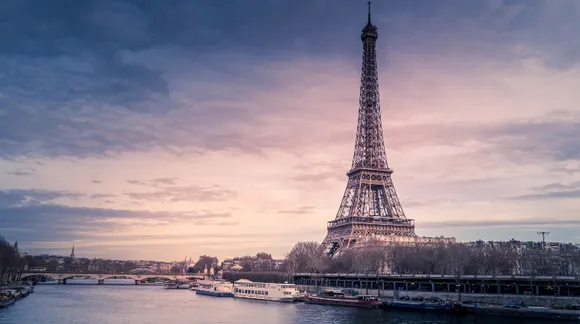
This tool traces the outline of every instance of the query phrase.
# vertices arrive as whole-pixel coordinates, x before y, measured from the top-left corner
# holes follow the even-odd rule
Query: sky
[[[334,219],[344,191],[353,153],[356,128],[362,48],[360,33],[366,22],[367,1],[349,0],[160,1],[150,0],[51,1],[7,0],[0,2],[0,154],[0,233],[28,253],[69,254],[74,243],[77,256],[129,259],[180,260],[205,254],[223,258],[266,252],[282,258],[297,241],[323,241],[327,222]],[[393,180],[407,217],[415,219],[417,235],[454,237],[459,240],[540,240],[537,231],[549,231],[548,240],[580,243],[580,39],[580,2],[573,0],[409,0],[373,2],[372,20],[379,32],[377,47],[384,138]]]

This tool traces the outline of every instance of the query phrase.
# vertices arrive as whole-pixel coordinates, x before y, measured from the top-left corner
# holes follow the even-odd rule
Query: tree
[[[372,273],[379,273],[384,269],[387,257],[387,250],[383,241],[372,239],[365,242],[362,246],[357,249],[351,250],[355,255],[354,256],[353,265],[355,272],[367,274]]]
[[[201,255],[198,260],[193,267],[195,271],[195,272],[200,273],[207,269],[208,270],[213,267],[217,267],[218,261],[217,257],[212,257],[205,255]]]
[[[256,259],[259,260],[269,260],[269,261],[273,260],[272,255],[264,252],[261,252],[256,254]]]
[[[272,255],[264,252],[261,252],[255,255],[256,263],[253,268],[256,268],[261,271],[269,271],[273,270],[273,260]]]
[[[286,262],[288,269],[292,269],[292,272],[319,272],[325,268],[328,263],[328,259],[321,244],[317,242],[298,242],[288,254],[286,257]]]
[[[347,273],[354,272],[355,259],[357,254],[356,251],[350,250],[346,250],[330,260],[326,272],[337,273]]]
[[[135,262],[129,261],[125,261],[122,266],[122,271],[124,272],[128,272],[136,268],[137,268],[137,266]]]
[[[20,270],[20,262],[21,258],[14,246],[4,239],[4,237],[0,235],[0,282],[11,281],[15,279],[17,271]]]

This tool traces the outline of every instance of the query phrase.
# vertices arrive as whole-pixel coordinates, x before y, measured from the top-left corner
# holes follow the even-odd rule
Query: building
[[[379,90],[376,51],[376,42],[378,38],[377,27],[371,23],[370,2],[367,25],[362,30],[361,38],[363,45],[363,51],[357,132],[351,169],[347,173],[348,181],[336,218],[327,224],[327,236],[322,243],[330,257],[345,249],[362,248],[369,245],[400,244],[447,244],[455,242],[455,238],[431,237],[420,237],[415,234],[415,224],[413,219],[407,218],[397,195],[392,178],[393,171],[388,164],[383,135],[379,97]]]

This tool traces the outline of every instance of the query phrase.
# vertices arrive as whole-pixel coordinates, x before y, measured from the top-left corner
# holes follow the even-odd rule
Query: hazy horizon
[[[29,1],[5,1],[0,6],[6,24],[0,30],[4,43],[0,50],[0,143],[0,233],[11,241],[18,240],[21,251],[69,255],[73,242],[78,256],[124,259],[179,260],[204,254],[223,258],[266,252],[281,258],[298,241],[323,241],[327,222],[335,217],[346,183],[353,152],[357,118],[362,46],[359,33],[366,23],[366,1],[252,1],[236,3],[179,0],[174,2],[111,0],[92,5],[81,1],[59,5]],[[580,154],[580,41],[577,36],[580,1],[504,1],[416,0],[373,3],[373,22],[378,28],[377,53],[384,139],[393,180],[407,217],[415,219],[417,235],[456,237],[459,241],[488,240],[541,240],[536,231],[550,231],[549,241],[579,242]]]

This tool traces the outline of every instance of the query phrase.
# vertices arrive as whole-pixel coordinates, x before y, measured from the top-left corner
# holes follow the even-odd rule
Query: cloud
[[[406,199],[402,204],[406,207],[430,207],[449,204],[457,203],[458,202],[454,202],[447,199],[425,199],[421,200],[413,199]]]
[[[564,190],[575,189],[580,188],[580,181],[577,181],[566,184],[564,183],[553,183],[546,185],[534,188],[531,189],[534,191],[540,191],[540,192],[552,190]]]
[[[28,192],[2,191],[0,195],[0,231],[7,236],[17,237],[19,241],[28,243],[37,242],[46,242],[53,245],[58,242],[80,240],[96,240],[101,234],[126,233],[133,228],[161,230],[163,227],[178,223],[182,226],[230,225],[235,223],[228,212],[191,211],[175,212],[153,211],[143,211],[97,208],[75,207],[51,203],[49,201],[67,194],[56,192],[26,191]]]
[[[117,197],[117,195],[113,194],[92,194],[91,193],[90,198],[94,199],[98,199],[109,198]]]
[[[537,194],[531,194],[521,195],[513,197],[514,199],[521,200],[530,200],[553,199],[575,199],[580,198],[580,189],[575,190],[549,192]]]
[[[519,123],[503,125],[489,129],[484,135],[495,135],[490,142],[506,152],[510,152],[526,157],[530,155],[543,155],[551,157],[554,160],[563,160],[580,159],[580,143],[576,138],[580,132],[580,118],[572,121],[553,121],[537,122]]]
[[[155,212],[90,208],[82,208],[59,205],[33,205],[20,207],[0,207],[2,224],[2,232],[17,237],[24,242],[56,242],[89,239],[94,236],[98,238],[98,234],[90,233],[126,231],[135,226],[153,228],[177,222],[194,226],[214,225],[223,223],[218,220],[231,218],[228,213],[185,212],[181,213],[171,212]],[[25,228],[20,225],[24,222],[29,222]]]
[[[5,28],[0,34],[5,44],[0,51],[0,69],[11,72],[0,75],[0,84],[6,85],[0,103],[0,155],[11,159],[21,156],[111,156],[126,152],[145,151],[158,148],[178,154],[198,154],[211,150],[239,150],[245,152],[261,153],[265,149],[305,143],[308,139],[295,139],[279,134],[255,133],[281,112],[285,103],[261,102],[259,91],[281,89],[287,83],[309,78],[322,79],[332,67],[328,62],[337,62],[356,70],[360,61],[360,47],[357,38],[364,20],[366,7],[356,3],[327,4],[304,1],[262,1],[225,6],[217,3],[178,1],[171,5],[128,1],[106,1],[97,7],[79,3],[66,3],[66,10],[54,10],[55,6],[28,1],[4,1],[2,9],[6,14]],[[439,58],[447,50],[479,62],[482,56],[520,59],[523,53],[513,53],[513,43],[540,53],[545,64],[568,68],[577,61],[580,46],[576,39],[578,5],[570,1],[549,1],[501,3],[490,1],[458,5],[457,1],[443,1],[436,4],[421,0],[417,6],[395,3],[377,4],[373,11],[381,31],[389,41],[380,45],[390,49],[386,54],[426,53]],[[299,67],[303,62],[312,62],[315,70]],[[350,34],[352,41],[344,41]]]
[[[152,191],[126,192],[124,194],[134,200],[171,202],[188,201],[205,201],[228,200],[237,196],[237,192],[218,186],[201,186],[197,185],[183,186],[177,186],[177,182],[178,178],[156,178],[149,180],[127,180],[127,183],[140,186],[144,186],[157,189],[158,190]]]
[[[53,201],[60,198],[66,198],[75,200],[83,196],[83,194],[74,192],[63,191],[43,190],[32,189],[28,190],[12,189],[14,190],[0,190],[0,207],[14,207],[39,204]]]
[[[157,179],[145,180],[127,180],[128,183],[136,185],[142,185],[146,186],[155,187],[167,185],[175,185],[177,180],[180,180],[177,178],[155,178]]]
[[[540,227],[571,227],[580,226],[580,220],[576,219],[564,219],[542,218],[527,218],[529,219],[506,220],[489,220],[489,219],[477,221],[461,220],[455,220],[436,222],[422,222],[420,225],[421,228],[434,229],[440,229],[453,227],[454,228],[480,228],[482,229],[500,227],[508,227],[519,228],[523,226]]]
[[[278,211],[278,213],[283,214],[293,214],[297,215],[310,214],[315,212],[316,208],[316,206],[300,206],[295,209],[291,210],[282,210]]]
[[[467,122],[450,124],[434,124],[430,123],[396,126],[390,126],[385,134],[389,146],[403,152],[425,150],[426,148],[443,157],[449,157],[452,153],[458,157],[451,163],[457,163],[457,167],[466,168],[473,163],[480,165],[499,155],[510,161],[520,164],[533,164],[549,162],[571,162],[580,160],[580,145],[575,139],[580,132],[580,115],[575,114],[564,120],[555,120],[549,116],[543,116],[527,122],[511,121],[488,123]],[[574,173],[574,168],[569,168],[561,171]],[[464,157],[470,157],[472,162],[465,161]],[[390,138],[388,134],[397,134]]]
[[[193,185],[189,186],[176,186],[163,188],[155,191],[143,192],[128,192],[124,194],[134,200],[157,201],[169,202],[190,201],[218,201],[231,199],[237,196],[237,192],[218,186],[204,187],[202,186]]]
[[[319,183],[322,181],[335,181],[344,182],[349,178],[345,175],[350,169],[350,162],[347,160],[341,159],[343,160],[325,161],[307,161],[294,166],[293,170],[293,174],[290,178],[291,180],[306,184]]]
[[[175,233],[190,226],[189,215],[201,226],[227,226],[237,221],[232,218],[201,219],[200,215],[226,214],[230,211],[207,207],[235,199],[240,225],[280,225],[272,219],[258,219],[248,209],[309,215],[312,219],[312,235],[323,235],[326,210],[334,213],[347,180],[356,127],[361,54],[360,31],[366,21],[366,5],[354,2],[262,0],[224,5],[219,2],[175,0],[170,4],[147,0],[105,0],[97,6],[61,0],[46,5],[32,0],[0,2],[4,28],[0,28],[0,77],[0,183],[11,188],[34,187],[46,190],[0,190],[0,207],[15,215],[33,214],[56,219],[59,228],[48,227],[66,240],[83,236],[79,232],[131,236],[158,224],[175,224],[165,235],[174,235],[190,246],[189,233]],[[443,209],[449,218],[477,217],[491,210],[516,219],[533,215],[516,207],[534,205],[534,200],[549,197],[537,208],[565,212],[572,200],[547,201],[560,197],[577,197],[576,188],[567,187],[575,181],[580,167],[579,125],[577,85],[580,81],[578,27],[578,1],[437,1],[419,0],[411,2],[382,2],[373,4],[373,21],[379,26],[378,57],[385,141],[403,206],[413,207],[418,220]],[[33,239],[24,224],[37,221],[34,215],[19,221],[10,218],[11,230]],[[36,167],[35,160],[42,166],[42,173],[16,179],[17,168]],[[201,209],[194,212],[132,211],[127,206],[138,209]],[[245,192],[252,181],[260,184],[260,197]],[[260,234],[252,232],[250,246],[257,246]],[[86,190],[76,180],[99,185]],[[53,247],[55,238],[41,230]],[[71,181],[60,182],[70,169]],[[211,177],[215,167],[223,176]],[[149,244],[135,240],[124,244]],[[553,182],[551,188],[538,186]]]
[[[7,172],[4,173],[9,174],[17,176],[29,176],[35,173],[36,171],[35,169],[31,168],[26,168],[22,169],[17,169],[13,171]]]
[[[535,187],[531,189],[532,193],[523,194],[510,197],[509,198],[514,200],[529,201],[541,200],[558,199],[575,199],[580,198],[580,181],[575,181],[568,183],[553,183],[545,185],[539,187]]]

